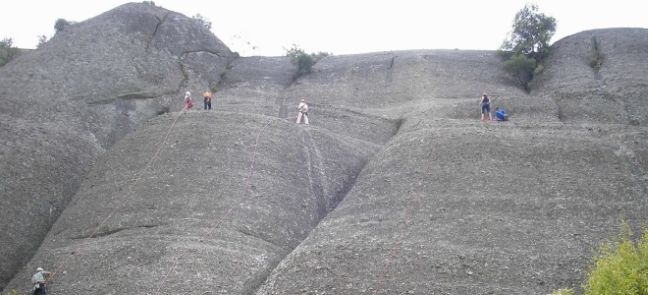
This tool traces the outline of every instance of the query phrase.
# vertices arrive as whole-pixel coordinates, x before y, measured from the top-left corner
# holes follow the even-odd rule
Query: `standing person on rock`
[[[492,116],[490,110],[490,100],[487,95],[486,93],[483,93],[480,101],[481,113],[481,121],[484,121],[486,112],[488,115],[489,121],[492,121]]]
[[[37,271],[32,277],[31,281],[33,285],[33,295],[38,295],[40,294],[45,295],[46,293],[46,281],[45,276],[51,277],[51,272],[47,271],[44,271],[42,267],[38,267],[36,271]]]
[[[204,110],[211,110],[211,106],[213,94],[210,90],[206,90],[203,94],[204,100]]]
[[[191,99],[191,94],[188,90],[185,94],[184,102],[184,106],[185,110],[188,110],[192,108],[193,106],[192,97]]]
[[[303,117],[304,124],[308,125],[309,124],[308,115],[308,106],[304,99],[301,99],[301,100],[297,108],[298,110],[298,114],[296,123],[299,124],[301,123]]]

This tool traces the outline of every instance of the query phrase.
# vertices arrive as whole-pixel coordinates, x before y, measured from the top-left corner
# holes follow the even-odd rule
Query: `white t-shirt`
[[[32,282],[33,284],[40,283],[44,283],[45,281],[43,274],[39,271],[40,272],[35,273],[32,278]]]
[[[303,113],[308,112],[308,105],[304,102],[300,102],[298,106],[298,110]]]

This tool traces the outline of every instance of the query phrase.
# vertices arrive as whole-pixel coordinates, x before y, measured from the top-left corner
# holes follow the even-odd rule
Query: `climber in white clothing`
[[[308,125],[309,124],[308,115],[308,106],[303,98],[301,100],[297,108],[298,110],[298,114],[296,123],[298,124],[301,123],[303,117],[303,119],[304,123]]]

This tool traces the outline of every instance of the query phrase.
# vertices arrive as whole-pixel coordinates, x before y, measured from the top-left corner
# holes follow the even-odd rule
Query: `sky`
[[[527,3],[537,3],[541,12],[557,18],[557,29],[552,42],[572,34],[591,29],[619,27],[637,27],[648,28],[648,0],[642,0],[472,0],[418,0],[300,0],[155,0],[156,5],[190,16],[199,14],[212,22],[212,32],[234,51],[244,56],[274,56],[285,55],[286,50],[294,44],[308,52],[328,52],[336,55],[382,51],[417,49],[477,49],[496,50],[510,33],[514,15]],[[71,21],[83,21],[130,1],[114,0],[58,0],[52,1],[18,0],[4,5],[0,13],[0,38],[12,37],[14,46],[34,49],[41,34],[50,37],[54,34],[54,23],[59,17]]]

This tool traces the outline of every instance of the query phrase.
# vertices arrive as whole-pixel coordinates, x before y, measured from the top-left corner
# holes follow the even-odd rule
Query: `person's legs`
[[[307,126],[309,123],[308,116],[307,112],[305,115],[304,113],[304,121]]]
[[[207,102],[208,110],[211,110],[211,101],[209,101]]]
[[[32,294],[35,295],[39,295],[46,294],[45,287],[45,285],[44,284],[40,284],[39,283],[38,288],[35,288]]]
[[[481,121],[484,121],[485,113],[485,106],[483,103],[481,106]]]
[[[492,121],[492,118],[490,110],[490,105],[486,103],[482,105],[482,115],[481,117],[483,122],[485,118],[485,115],[487,112],[489,120]]]
[[[300,112],[298,112],[298,114],[296,122],[298,125],[301,121],[302,117],[302,113]]]

